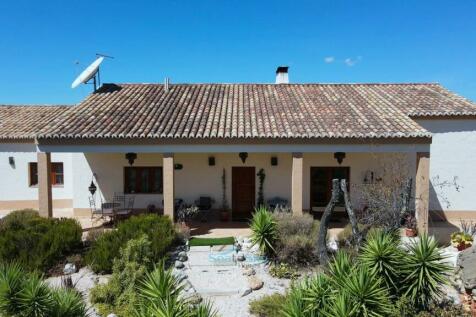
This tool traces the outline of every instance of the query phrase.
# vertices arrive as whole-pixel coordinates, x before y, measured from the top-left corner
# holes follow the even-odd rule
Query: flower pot
[[[416,229],[408,228],[407,229],[406,227],[405,232],[406,237],[413,237],[417,236],[417,232]]]
[[[221,221],[225,222],[229,221],[229,212],[227,211],[223,211],[220,213],[220,217]]]
[[[470,247],[472,245],[464,244],[466,243],[462,243],[458,245],[457,244],[457,249],[458,251],[462,251]]]

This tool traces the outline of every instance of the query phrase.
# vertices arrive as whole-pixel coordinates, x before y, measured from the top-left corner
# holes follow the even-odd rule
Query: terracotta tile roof
[[[34,139],[35,135],[48,123],[71,107],[65,106],[27,105],[0,105],[0,140],[12,139],[17,140],[26,139]]]
[[[413,116],[476,115],[476,106],[469,101],[450,92],[437,84],[221,84],[171,84],[168,92],[159,84],[107,84],[75,107],[48,124],[38,135],[43,138],[255,138],[384,138],[431,137],[431,134],[410,118]]]

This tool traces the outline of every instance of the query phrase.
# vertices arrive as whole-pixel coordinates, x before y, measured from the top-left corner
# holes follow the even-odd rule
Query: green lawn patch
[[[213,238],[200,238],[192,237],[189,242],[189,247],[196,246],[205,246],[224,245],[233,245],[235,240],[233,237]]]

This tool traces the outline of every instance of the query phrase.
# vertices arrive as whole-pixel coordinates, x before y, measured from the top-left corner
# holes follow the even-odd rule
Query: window
[[[54,162],[56,163],[51,163],[51,182],[53,186],[59,186],[64,185],[64,176],[63,163],[58,163]],[[38,184],[38,166],[36,162],[33,162],[29,163],[29,185],[32,186],[37,186]]]
[[[326,206],[329,202],[331,197],[332,187],[332,179],[346,179],[348,187],[349,183],[350,167],[311,167],[311,207],[322,207]],[[341,196],[337,205],[338,206],[344,206],[343,194],[341,192]]]
[[[124,172],[124,193],[153,193],[160,194],[163,192],[163,188],[162,167],[125,167]]]

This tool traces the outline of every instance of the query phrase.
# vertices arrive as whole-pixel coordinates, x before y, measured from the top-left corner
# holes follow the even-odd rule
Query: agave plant
[[[378,276],[382,277],[388,289],[392,291],[393,294],[396,294],[399,288],[398,282],[400,275],[400,269],[402,256],[402,252],[398,245],[400,241],[398,236],[392,233],[385,232],[381,229],[370,231],[367,240],[361,250],[360,257],[360,261],[374,272]]]
[[[263,206],[261,206],[255,210],[255,212],[251,221],[250,228],[252,232],[251,239],[253,243],[258,245],[261,252],[268,255],[275,253],[274,244],[276,240],[277,234],[277,224],[272,214]]]
[[[446,283],[450,267],[444,263],[445,258],[440,251],[434,238],[430,237],[423,233],[418,240],[407,244],[408,251],[405,257],[402,269],[405,277],[403,282],[404,288],[404,296],[407,296],[418,308],[427,309],[433,300],[443,295],[441,288]]]
[[[348,253],[344,252],[346,251],[339,250],[335,255],[332,261],[328,265],[328,274],[330,278],[331,282],[334,285],[334,289],[340,287],[336,282],[343,279],[347,278],[351,273],[354,267],[354,266]]]

